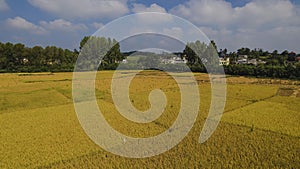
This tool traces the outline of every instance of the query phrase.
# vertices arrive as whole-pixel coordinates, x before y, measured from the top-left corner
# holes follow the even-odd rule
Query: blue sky
[[[71,49],[78,48],[79,43],[83,36],[91,35],[100,28],[117,18],[131,14],[142,12],[159,12],[171,14],[188,20],[199,28],[211,39],[215,40],[219,48],[227,48],[231,51],[235,50],[241,47],[261,48],[272,51],[277,48],[279,51],[286,50],[300,52],[300,0],[294,0],[218,0],[116,0],[112,1],[102,0],[25,0],[21,1],[15,0],[0,0],[0,42],[24,43],[28,46],[41,45],[41,46],[54,45]],[[175,34],[186,30],[182,30],[178,27],[170,28]],[[150,23],[159,18],[146,18]]]

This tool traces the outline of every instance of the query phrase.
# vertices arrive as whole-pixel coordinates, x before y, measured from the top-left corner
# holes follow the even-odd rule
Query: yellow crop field
[[[257,128],[276,132],[293,136],[298,137],[300,136],[299,123],[300,116],[299,111],[299,107],[298,110],[293,109],[293,107],[289,107],[288,104],[276,103],[272,102],[268,101],[262,101],[242,108],[225,114],[223,117],[223,121],[229,122],[235,124],[247,126],[254,128]],[[297,99],[299,104],[300,99]]]
[[[194,76],[197,81],[200,97],[199,114],[192,129],[184,139],[177,145],[164,153],[151,157],[138,159],[119,156],[106,151],[94,143],[86,134],[78,121],[72,98],[72,73],[38,73],[26,74],[0,74],[0,168],[149,168],[300,168],[300,112],[299,105],[300,99],[297,94],[289,96],[281,96],[278,91],[284,87],[292,88],[294,92],[300,88],[298,81],[282,81],[241,77],[227,77],[227,93],[225,110],[220,123],[213,135],[204,143],[200,144],[198,140],[209,110],[211,102],[211,86],[207,74],[195,73]],[[155,89],[162,89],[167,99],[167,104],[161,116],[152,122],[143,124],[130,121],[121,115],[115,106],[112,98],[111,83],[114,71],[99,71],[95,83],[95,92],[99,108],[107,121],[114,129],[127,136],[144,138],[157,135],[168,129],[175,121],[181,106],[181,100],[179,87],[175,80],[166,73],[158,71],[143,71],[137,74],[131,82],[129,90],[129,98],[133,106],[142,111],[149,109],[151,105],[148,99],[150,92]],[[174,76],[183,77],[187,75],[183,73],[175,73]],[[121,76],[126,76],[127,71]]]

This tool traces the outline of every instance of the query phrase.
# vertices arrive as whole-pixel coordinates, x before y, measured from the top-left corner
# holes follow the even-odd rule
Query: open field
[[[105,151],[92,142],[82,129],[77,118],[72,101],[72,73],[39,73],[35,74],[0,74],[0,168],[149,168],[282,168],[300,168],[300,103],[300,81],[247,78],[243,77],[227,77],[227,101],[223,117],[217,129],[209,140],[203,144],[198,144],[198,139],[210,106],[211,93],[208,75],[196,73],[195,77],[199,85],[201,100],[199,114],[191,131],[179,144],[167,152],[153,157],[141,159],[133,159],[121,157]],[[96,80],[96,94],[99,107],[109,124],[118,131],[131,137],[148,137],[160,134],[171,126],[177,117],[180,106],[180,91],[174,79],[166,73],[155,71],[143,71],[134,78],[130,87],[130,98],[133,105],[138,109],[144,111],[150,108],[148,96],[152,89],[161,89],[166,95],[168,102],[164,113],[153,122],[145,124],[134,123],[120,115],[113,104],[110,87],[113,71],[103,71],[98,73]],[[185,76],[179,73],[175,76]]]

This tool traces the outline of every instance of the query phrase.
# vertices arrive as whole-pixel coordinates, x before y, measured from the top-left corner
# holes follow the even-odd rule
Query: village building
[[[161,62],[165,64],[182,64],[182,63],[186,64],[187,62],[188,61],[184,58],[183,58],[176,56],[177,57],[173,57],[169,59],[162,59],[162,61]]]
[[[219,60],[219,65],[228,66],[230,63],[230,58],[226,58],[226,59],[222,57],[220,57]]]

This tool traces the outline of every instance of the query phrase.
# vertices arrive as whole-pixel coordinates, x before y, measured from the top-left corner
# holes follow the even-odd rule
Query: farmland
[[[0,168],[171,168],[256,168],[300,168],[300,110],[299,106],[300,100],[300,81],[235,77],[227,77],[227,100],[223,116],[217,129],[209,140],[201,145],[197,142],[209,110],[211,94],[209,78],[205,74],[195,73],[195,78],[198,83],[201,100],[199,113],[193,128],[183,140],[177,146],[162,154],[144,159],[131,159],[115,155],[104,150],[91,141],[80,125],[75,112],[72,99],[72,73],[43,73],[21,74],[0,74]],[[131,137],[148,137],[158,135],[170,127],[177,117],[180,106],[180,92],[178,86],[173,78],[165,73],[157,71],[143,71],[134,78],[130,86],[130,98],[133,105],[138,109],[144,111],[150,108],[147,95],[154,89],[161,89],[165,94],[168,101],[165,110],[161,116],[153,122],[145,124],[134,123],[120,115],[116,109],[112,100],[110,87],[113,71],[102,71],[97,74],[95,85],[97,100],[100,109],[109,124],[118,131]],[[175,76],[185,76],[179,73]]]

